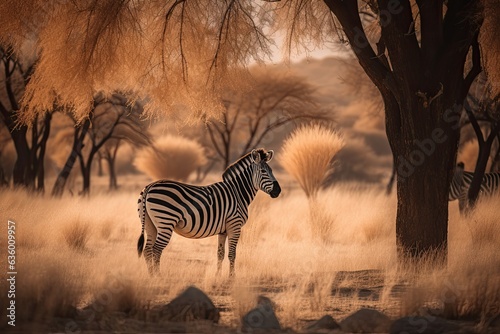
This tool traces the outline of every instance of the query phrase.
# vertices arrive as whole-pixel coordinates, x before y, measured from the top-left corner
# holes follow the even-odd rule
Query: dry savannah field
[[[282,196],[274,200],[261,192],[250,207],[250,218],[243,231],[237,254],[237,274],[233,281],[229,280],[227,258],[221,275],[216,275],[216,237],[198,240],[190,240],[174,234],[170,244],[163,252],[160,277],[149,277],[144,259],[137,259],[136,246],[141,227],[136,210],[137,197],[145,178],[128,179],[119,193],[102,192],[87,198],[66,196],[58,200],[44,196],[31,196],[23,191],[2,191],[0,195],[2,263],[6,257],[7,233],[7,218],[16,222],[16,330],[23,332],[91,332],[95,330],[126,332],[134,331],[159,332],[180,331],[175,325],[157,323],[157,330],[146,326],[139,321],[123,320],[123,314],[132,310],[166,304],[188,286],[194,285],[206,293],[221,312],[219,326],[200,324],[181,331],[196,332],[233,331],[240,327],[242,316],[256,305],[257,296],[264,295],[274,301],[276,314],[283,328],[301,330],[309,320],[314,320],[328,314],[339,321],[360,308],[374,308],[394,319],[407,315],[421,315],[430,322],[447,312],[447,316],[463,321],[467,328],[479,331],[499,312],[500,272],[500,256],[498,252],[500,234],[498,197],[480,203],[475,213],[468,219],[460,218],[456,204],[451,206],[448,267],[441,269],[426,268],[426,262],[417,265],[399,266],[396,261],[394,220],[396,205],[395,196],[386,196],[380,188],[349,185],[335,187],[318,192],[314,215],[310,214],[308,201],[302,190],[284,173],[276,173],[283,187]],[[74,322],[72,308],[82,309],[97,302],[91,321]],[[2,279],[2,301],[8,288],[6,280]],[[323,232],[321,237],[311,232],[319,227]],[[108,313],[114,315],[116,319],[103,317]],[[2,305],[4,321],[6,305]]]
[[[0,0],[0,333],[287,333],[500,334],[500,0]],[[222,269],[218,271],[218,236],[192,240],[175,233],[162,253],[158,275],[150,275],[144,255],[156,257],[147,243],[140,258],[141,228],[137,201],[143,189],[151,192],[141,198],[164,224],[156,229],[169,232],[169,223],[201,232],[186,219],[172,223],[177,199],[184,197],[183,210],[229,207],[225,227],[211,225],[202,231],[225,231],[233,243],[245,211],[240,207],[254,190],[261,187],[252,203],[236,249],[235,276],[228,260],[228,245]],[[168,196],[171,183],[144,188],[156,180],[168,180],[203,186],[222,181],[222,175],[237,190],[247,189],[237,202],[217,206],[217,192],[191,190]],[[155,250],[167,242],[162,234]],[[230,165],[238,160],[246,169]]]

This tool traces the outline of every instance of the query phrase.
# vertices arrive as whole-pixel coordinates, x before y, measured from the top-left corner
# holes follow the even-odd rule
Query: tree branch
[[[482,70],[481,61],[480,49],[478,39],[479,31],[474,36],[471,44],[472,50],[472,67],[469,72],[464,79],[463,88],[461,93],[462,99],[465,99],[475,78],[480,74]]]
[[[335,15],[342,26],[345,34],[348,39],[355,54],[360,64],[370,78],[382,93],[388,94],[397,92],[398,88],[393,75],[377,56],[371,46],[362,25],[359,15],[357,1],[328,0],[324,0],[326,4]]]

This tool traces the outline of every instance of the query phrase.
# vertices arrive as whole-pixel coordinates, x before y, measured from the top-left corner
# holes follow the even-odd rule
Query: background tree
[[[287,74],[259,72],[255,77],[255,82],[251,91],[242,93],[235,90],[229,90],[225,96],[224,101],[225,109],[222,113],[222,120],[212,118],[206,123],[211,145],[217,156],[223,163],[224,168],[238,158],[249,152],[253,148],[258,147],[269,134],[290,123],[302,120],[317,120],[330,121],[332,118],[331,111],[322,110],[318,103],[314,88],[302,78]]]
[[[497,141],[497,149],[492,152],[494,142],[499,138],[500,130],[500,94],[492,96],[492,89],[485,76],[483,75],[478,77],[473,88],[469,93],[464,107],[470,124],[474,131],[479,149],[474,174],[468,192],[468,209],[473,208],[478,198],[483,177],[486,171],[488,163],[492,162],[490,167],[494,167],[496,163],[496,158],[500,149],[500,141]]]
[[[85,119],[82,123],[78,123],[74,126],[73,139],[72,147],[70,153],[57,177],[51,192],[52,196],[56,197],[60,197],[63,193],[68,179],[75,163],[84,145],[84,141],[88,131],[91,123],[90,119]],[[76,123],[75,119],[72,120]],[[92,114],[89,116],[92,117]]]
[[[28,60],[26,56],[23,62],[15,53],[13,49],[4,47],[0,45],[0,50],[1,66],[3,70],[1,75],[3,90],[0,96],[0,109],[2,120],[9,132],[15,148],[17,156],[13,172],[13,182],[15,186],[20,185],[33,189],[44,191],[45,185],[44,181],[45,177],[44,163],[47,141],[49,137],[51,125],[52,113],[58,109],[57,105],[53,102],[51,106],[43,112],[36,114],[28,124],[18,122],[19,115],[21,112],[21,105],[20,101],[27,85],[36,62]]]
[[[110,165],[110,175],[115,175],[115,180],[110,180],[116,184],[116,177],[114,167],[114,161],[121,140],[126,140],[132,143],[143,145],[149,143],[149,138],[140,119],[143,109],[141,104],[136,102],[134,103],[129,102],[125,96],[119,93],[116,93],[108,98],[104,98],[99,94],[95,99],[95,107],[91,121],[93,127],[89,128],[87,137],[89,138],[88,153],[83,150],[79,151],[78,155],[83,181],[82,193],[86,194],[90,193],[92,165],[95,155],[111,139],[115,139],[113,152],[108,152],[110,153],[107,160]]]

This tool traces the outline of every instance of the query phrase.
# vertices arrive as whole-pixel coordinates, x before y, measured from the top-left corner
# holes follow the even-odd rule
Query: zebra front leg
[[[218,235],[218,242],[217,259],[218,257],[217,266],[217,274],[219,274],[222,267],[222,263],[225,255],[225,245],[227,236],[228,235],[224,233]]]
[[[228,255],[229,260],[230,264],[230,271],[229,273],[230,277],[234,277],[235,273],[235,267],[236,249],[237,245],[240,235],[240,228],[238,228],[228,233],[229,240],[228,241],[229,250]]]

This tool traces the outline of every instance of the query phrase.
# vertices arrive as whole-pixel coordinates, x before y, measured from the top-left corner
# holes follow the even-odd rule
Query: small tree
[[[290,75],[276,73],[268,74],[258,73],[255,77],[254,89],[249,92],[241,93],[229,90],[224,101],[225,109],[222,115],[222,120],[212,118],[206,123],[211,145],[217,156],[223,163],[224,167],[228,166],[233,160],[246,154],[251,148],[258,147],[268,135],[291,122],[303,120],[332,120],[331,112],[321,109],[318,104],[314,88],[302,78]]]
[[[87,195],[90,191],[91,177],[91,169],[93,160],[97,152],[111,139],[120,139],[127,140],[138,143],[145,144],[149,142],[149,138],[141,124],[140,117],[143,111],[142,106],[138,103],[130,103],[124,95],[119,93],[115,93],[109,98],[103,98],[100,94],[95,98],[96,106],[93,113],[92,122],[92,126],[88,131],[88,137],[90,140],[89,152],[85,158],[84,153],[81,149],[78,154],[83,180],[83,187],[82,192]],[[116,150],[110,158],[114,161],[118,147],[116,145]]]

